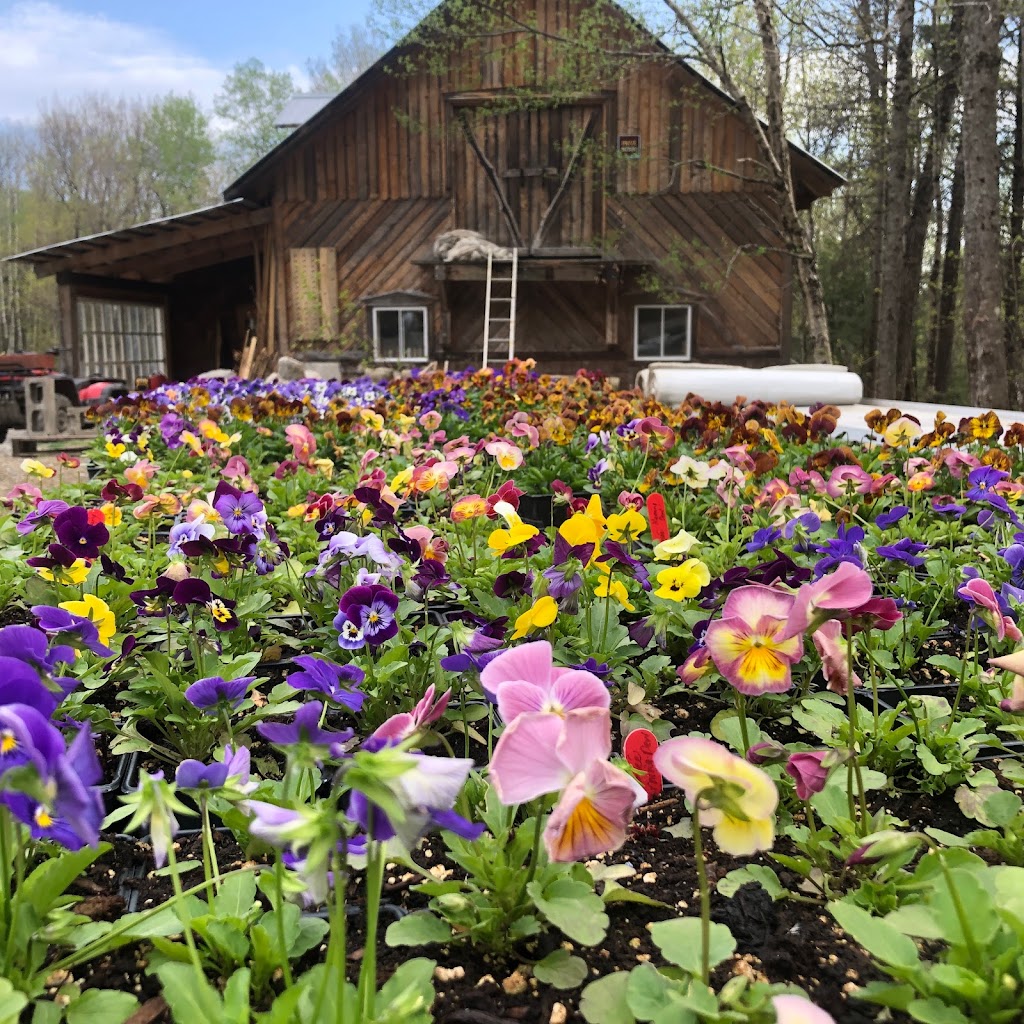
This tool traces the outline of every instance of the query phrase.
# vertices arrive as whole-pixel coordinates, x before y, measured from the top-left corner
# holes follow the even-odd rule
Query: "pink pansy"
[[[783,692],[792,686],[791,666],[803,656],[803,641],[800,635],[782,636],[794,600],[792,595],[761,585],[739,587],[729,595],[723,608],[722,618],[711,623],[706,632],[704,641],[717,668],[730,684],[741,693],[755,695],[770,692]]]
[[[428,431],[435,431],[440,427],[442,420],[441,414],[435,410],[430,410],[421,414],[417,422]]]
[[[812,640],[822,662],[822,669],[829,690],[842,695],[846,695],[851,679],[855,687],[862,686],[862,681],[855,671],[850,675],[848,652],[848,641],[844,639],[842,624],[836,619],[825,621],[812,635]]]
[[[364,453],[360,461],[360,470],[364,473],[369,463],[380,457],[380,451],[369,447]]]
[[[588,708],[610,708],[609,690],[598,677],[587,671],[558,667],[553,664],[551,643],[536,640],[505,651],[485,666],[481,673],[481,683],[485,692],[497,705],[504,722],[511,723],[523,713],[542,712],[563,716],[573,710]]]
[[[293,451],[293,457],[298,461],[305,464],[311,460],[317,449],[316,440],[309,428],[302,424],[289,424],[285,429],[285,436]]]
[[[955,449],[948,449],[943,452],[942,457],[944,463],[954,478],[961,478],[965,473],[981,465],[980,459],[973,455],[961,452]]]
[[[508,805],[522,803],[550,793],[563,791],[544,829],[545,846],[551,861],[571,862],[614,850],[623,844],[634,809],[646,800],[645,791],[627,774],[607,761],[611,751],[611,722],[609,709],[592,707],[569,712],[563,719],[555,714],[535,713],[521,715],[505,730],[497,744],[490,764],[490,779],[501,803]]]
[[[807,471],[800,467],[796,467],[790,472],[789,481],[791,485],[799,489],[804,489],[812,488],[819,493],[823,493],[826,488],[826,484],[821,474],[816,471]]]
[[[903,471],[905,476],[909,477],[920,470],[931,467],[930,459],[917,456],[908,458],[903,465]]]
[[[787,514],[790,510],[803,508],[801,496],[795,493],[791,493],[782,496],[772,504],[769,512],[773,525],[783,526],[793,517]]]
[[[895,475],[891,473],[882,474],[873,477],[869,489],[869,494],[876,495],[884,491],[888,485],[897,479]]]
[[[710,667],[710,651],[706,646],[702,646],[686,657],[681,665],[677,667],[676,673],[681,682],[687,685],[693,685],[706,674]]]
[[[738,495],[746,483],[746,476],[742,470],[727,465],[724,470],[720,481],[715,488],[717,494],[722,501],[730,507],[735,507],[738,502]],[[719,466],[724,465],[719,462]]]
[[[737,444],[724,449],[724,454],[734,466],[746,472],[754,471],[755,466],[754,460],[748,453],[748,445],[744,444]]]
[[[645,502],[644,497],[640,494],[623,490],[618,495],[617,502],[621,508],[640,511],[644,508]]]
[[[432,559],[443,564],[446,562],[448,554],[448,543],[442,538],[436,537],[429,527],[421,525],[406,528],[403,532],[407,537],[415,541],[419,547],[422,558]]]
[[[798,501],[798,497],[790,486],[780,478],[773,478],[766,483],[755,500],[755,505],[760,506],[773,504],[784,498],[788,497]]]
[[[1022,635],[1013,618],[1004,614],[993,589],[988,582],[980,578],[972,578],[958,588],[957,593],[961,598],[974,604],[977,614],[992,628],[996,631],[997,639],[1002,640],[1007,637],[1016,642],[1022,640]]]
[[[832,472],[826,487],[827,493],[833,497],[838,497],[856,494],[864,494],[871,491],[873,482],[872,476],[859,466],[853,465],[836,466]]]
[[[229,458],[221,472],[221,476],[230,481],[245,478],[250,474],[251,470],[247,461],[242,455],[234,455]],[[140,468],[137,463],[135,469]]]
[[[834,1018],[827,1012],[811,1003],[804,996],[793,994],[776,995],[771,1000],[776,1016],[776,1024],[835,1024]]]
[[[505,429],[510,432],[513,437],[526,437],[530,448],[533,449],[539,446],[540,440],[538,429],[530,424],[528,414],[524,412],[516,412],[505,424]]]
[[[813,795],[823,790],[828,778],[828,768],[821,764],[831,751],[801,751],[791,754],[784,767],[785,772],[794,779],[797,796],[802,800],[808,800]]]
[[[31,504],[36,505],[42,500],[42,493],[40,489],[34,485],[26,483],[20,483],[13,486],[6,496],[5,501],[8,505],[12,505],[22,498],[27,498]]]
[[[833,573],[823,576],[819,580],[803,585],[797,593],[783,636],[802,635],[819,616],[823,619],[843,616],[829,616],[828,611],[854,611],[871,599],[873,587],[870,577],[864,570],[848,562],[841,562]]]
[[[435,686],[431,684],[412,712],[405,712],[397,714],[388,719],[371,734],[371,739],[400,742],[441,717],[447,708],[451,695],[451,690],[447,691],[435,700]]]
[[[511,472],[517,469],[522,465],[524,457],[521,449],[507,441],[501,440],[495,440],[485,444],[485,451],[495,459],[501,469],[507,472]]]

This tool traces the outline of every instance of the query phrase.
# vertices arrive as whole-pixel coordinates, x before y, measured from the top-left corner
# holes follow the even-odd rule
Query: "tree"
[[[375,63],[388,48],[384,34],[376,29],[353,24],[347,29],[340,29],[331,44],[330,58],[316,58],[306,63],[311,79],[312,92],[333,93],[339,92]]]
[[[963,99],[968,115],[963,118],[964,202],[963,291],[963,320],[967,358],[970,401],[974,404],[1005,408],[1009,400],[1007,359],[1001,310],[1003,296],[1000,233],[999,153],[997,137],[997,96],[1001,59],[1000,40],[1002,21],[998,0],[973,0],[967,5],[964,17]]]
[[[782,66],[773,0],[753,0],[757,22],[765,97],[763,122],[725,57],[725,48],[706,25],[699,25],[689,9],[674,0],[663,0],[695,47],[695,56],[712,71],[735,102],[744,120],[756,139],[766,180],[777,196],[783,238],[794,257],[804,302],[806,328],[810,338],[813,362],[832,362],[832,354],[827,311],[818,267],[816,250],[810,226],[800,218],[791,171]]]
[[[215,195],[210,174],[217,154],[209,130],[209,120],[192,98],[172,95],[154,101],[144,113],[142,126],[143,162],[148,175],[151,200],[161,216],[168,216],[176,212],[206,204],[214,199]]]
[[[235,65],[214,101],[214,114],[227,124],[221,135],[222,156],[228,173],[236,177],[271,150],[288,132],[275,126],[275,119],[287,101],[296,91],[290,72],[276,72],[266,67],[261,60],[254,58]]]

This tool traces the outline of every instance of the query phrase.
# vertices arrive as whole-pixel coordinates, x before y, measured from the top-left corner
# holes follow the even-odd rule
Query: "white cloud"
[[[130,98],[143,97],[168,93],[191,94],[207,109],[226,72],[183,50],[157,30],[96,15],[70,11],[46,0],[26,0],[7,6],[0,0],[0,120],[31,120],[37,115],[40,103],[68,99],[84,93],[99,92]]]

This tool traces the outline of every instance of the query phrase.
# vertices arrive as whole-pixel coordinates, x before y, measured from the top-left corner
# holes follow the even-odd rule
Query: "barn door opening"
[[[604,132],[604,105],[599,101],[583,102],[509,110],[470,104],[453,104],[452,160],[456,226],[478,231],[490,240],[519,249],[525,254],[594,252],[603,227],[603,162],[598,151]]]

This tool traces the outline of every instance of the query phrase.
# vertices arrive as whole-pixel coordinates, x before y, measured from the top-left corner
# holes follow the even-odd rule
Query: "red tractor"
[[[25,381],[32,378],[53,377],[56,397],[57,434],[77,432],[79,420],[76,410],[87,406],[100,405],[111,399],[128,394],[128,389],[124,381],[92,377],[78,380],[56,371],[56,353],[27,353],[0,354],[0,440],[4,439],[9,429],[24,429],[27,425],[26,414]]]

